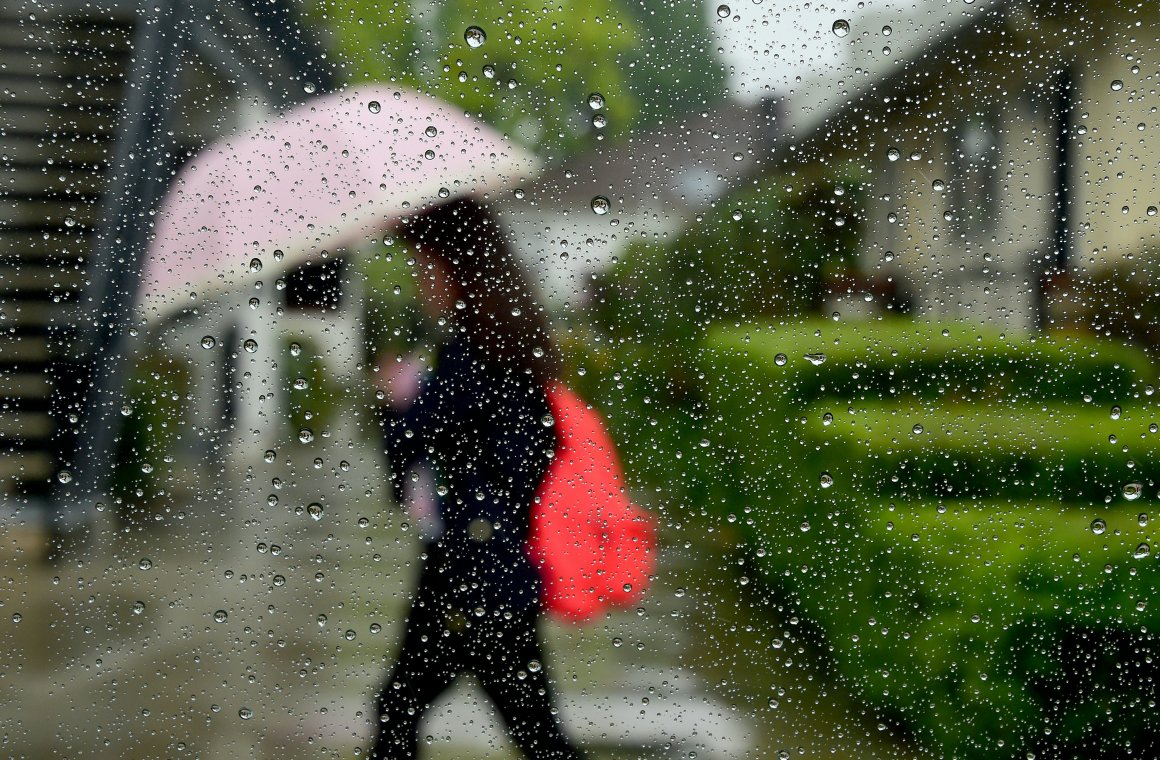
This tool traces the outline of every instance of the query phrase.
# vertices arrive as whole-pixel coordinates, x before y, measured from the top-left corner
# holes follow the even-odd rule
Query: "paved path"
[[[367,706],[393,655],[414,574],[415,540],[404,515],[381,508],[379,458],[356,441],[328,439],[308,448],[286,448],[271,465],[259,458],[145,525],[104,529],[90,551],[52,567],[38,560],[35,529],[10,516],[0,528],[0,706],[4,710],[0,755],[31,758],[353,758],[369,732]],[[752,759],[787,757],[903,758],[911,755],[817,677],[808,649],[797,642],[793,623],[781,624],[745,581],[725,527],[702,522],[668,526],[656,584],[643,604],[582,628],[550,624],[545,632],[562,720],[593,757]],[[489,706],[466,678],[429,714],[425,759],[514,758]],[[312,502],[324,506],[318,520],[310,515]]]

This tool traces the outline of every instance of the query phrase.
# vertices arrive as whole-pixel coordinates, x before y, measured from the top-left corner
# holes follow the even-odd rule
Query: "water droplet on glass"
[[[18,624],[22,622],[22,614],[18,612],[12,614],[11,619],[14,624]]]
[[[1107,528],[1107,525],[1105,520],[1098,518],[1091,522],[1090,527],[1092,533],[1096,535],[1101,535],[1105,533]]]
[[[303,84],[303,90],[308,94],[312,94],[317,91],[317,87],[315,83],[308,81]]]
[[[303,377],[299,377],[294,380],[293,384],[293,388],[297,390],[303,390],[309,387],[308,381]]]
[[[1115,91],[1119,91],[1123,89],[1124,84],[1123,84],[1122,80],[1116,79],[1111,82],[1111,90]]]
[[[848,35],[850,31],[850,25],[848,21],[844,19],[839,19],[833,22],[832,29],[833,34],[838,37],[844,37]]]
[[[1133,557],[1136,559],[1142,559],[1148,557],[1150,554],[1150,545],[1145,542],[1141,542],[1136,548],[1133,553]]]
[[[253,712],[250,708],[246,707],[241,707],[238,712],[239,717],[243,720],[250,720],[253,716]]]
[[[324,509],[320,503],[315,502],[307,505],[307,512],[311,518],[316,521],[321,520]]]
[[[881,32],[883,36],[890,36],[892,33],[892,27],[888,25],[883,25]]]
[[[1141,483],[1133,482],[1124,485],[1122,491],[1123,497],[1129,501],[1134,501],[1140,498],[1143,492],[1143,486]]]
[[[213,336],[205,335],[201,340],[201,345],[203,349],[213,349],[216,345],[216,340]]]
[[[70,216],[64,217],[64,223],[66,227],[74,227],[77,223],[76,219]]]
[[[812,365],[819,366],[826,361],[826,354],[818,352],[820,353],[810,353],[805,355],[805,357]]]
[[[537,660],[533,659],[528,662],[527,668],[529,672],[535,673],[540,672],[542,668],[542,664]]]
[[[1138,516],[1138,525],[1141,527],[1146,527],[1149,522],[1149,517],[1147,513],[1140,513]]]
[[[598,215],[606,215],[611,209],[611,204],[608,198],[598,195],[593,198],[591,202],[592,211]]]
[[[382,628],[381,624],[377,623],[372,623],[369,628],[370,634],[377,634],[381,632]]]
[[[289,345],[289,352],[292,356],[296,357],[300,355],[302,350],[300,344],[294,342]]]
[[[718,17],[723,19],[728,18],[731,14],[731,9],[728,5],[722,4],[717,7],[716,12]]]
[[[828,488],[832,486],[834,481],[830,473],[826,472],[821,473],[819,481],[822,488]]]
[[[425,160],[433,160],[436,155],[434,151],[429,149],[423,153]]]
[[[140,558],[138,565],[139,569],[144,570],[150,570],[153,566],[152,561],[148,558]]]
[[[779,353],[774,356],[774,361],[777,366],[783,366],[787,363],[788,359],[787,355],[783,353]]]
[[[495,77],[496,71],[495,67],[489,64],[482,67],[482,71],[483,75],[488,79],[492,79]]]
[[[599,93],[591,93],[588,97],[587,101],[590,108],[595,111],[605,107],[605,99],[603,95]]]
[[[915,424],[912,428],[912,433],[915,435],[920,435],[924,433],[924,428],[922,424]]]
[[[227,621],[228,617],[228,613],[224,610],[218,610],[213,613],[213,618],[216,623],[223,623]]]
[[[249,353],[255,353],[258,348],[258,344],[256,340],[252,339],[246,339],[243,344],[244,350]]]
[[[941,179],[937,179],[932,182],[932,189],[936,192],[940,193],[946,191],[946,183]]]
[[[368,104],[368,111],[373,114],[377,114],[381,112],[381,105],[379,101],[372,100]]]
[[[822,419],[823,425],[828,426],[832,423],[834,418],[832,413],[827,412],[823,414]]]
[[[902,155],[900,150],[897,148],[889,148],[887,152],[888,160],[892,162],[897,161],[901,158]]]
[[[135,601],[132,607],[133,614],[138,615],[142,614],[145,610],[145,606],[144,602],[140,601]]]
[[[255,257],[256,258],[252,258],[249,264],[249,271],[252,273],[256,273],[261,272],[263,267],[262,263],[260,259]]]
[[[480,48],[486,41],[486,34],[479,26],[469,26],[464,33],[464,38],[469,47],[474,48]]]
[[[344,632],[344,638],[348,641],[353,641],[357,635],[353,629],[349,629]]]
[[[1110,413],[1111,419],[1116,420],[1120,419],[1122,414],[1122,410],[1120,406],[1116,405],[1111,408]]]
[[[592,116],[591,123],[595,129],[602,129],[606,127],[608,122],[605,114],[601,113],[597,113]]]

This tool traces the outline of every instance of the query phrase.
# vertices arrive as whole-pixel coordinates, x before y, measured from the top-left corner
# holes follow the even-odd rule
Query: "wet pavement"
[[[13,758],[356,758],[371,730],[366,707],[394,657],[419,548],[405,516],[382,497],[382,461],[356,434],[301,446],[287,444],[270,464],[258,456],[233,462],[233,473],[128,526],[103,513],[90,545],[53,563],[43,560],[42,535],[27,513],[7,519],[0,534],[0,696],[4,713],[0,753]],[[655,584],[643,603],[582,627],[547,623],[548,670],[556,683],[561,720],[593,758],[718,758],[722,760],[786,757],[907,758],[915,754],[824,680],[792,620],[782,620],[744,575],[734,537],[705,518],[679,523],[668,514]],[[424,757],[436,760],[515,757],[486,699],[465,678],[428,714]]]

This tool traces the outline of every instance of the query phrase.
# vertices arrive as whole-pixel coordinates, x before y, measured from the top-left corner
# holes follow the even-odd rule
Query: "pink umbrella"
[[[449,197],[470,194],[485,197],[534,175],[536,159],[495,131],[449,105],[420,93],[394,86],[362,86],[320,98],[205,148],[176,177],[160,210],[155,239],[147,254],[137,306],[143,319],[154,321],[191,303],[265,279],[321,257],[322,251],[353,244],[398,222],[402,216]]]

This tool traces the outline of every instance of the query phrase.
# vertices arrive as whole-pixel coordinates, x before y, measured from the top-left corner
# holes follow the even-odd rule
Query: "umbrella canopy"
[[[499,189],[528,179],[536,172],[536,159],[488,126],[431,97],[399,87],[364,86],[319,98],[207,147],[178,172],[159,211],[155,237],[146,258],[137,306],[141,317],[152,322],[192,304],[321,258],[321,252],[354,243],[397,223],[404,215],[449,198],[467,194],[487,197]]]

